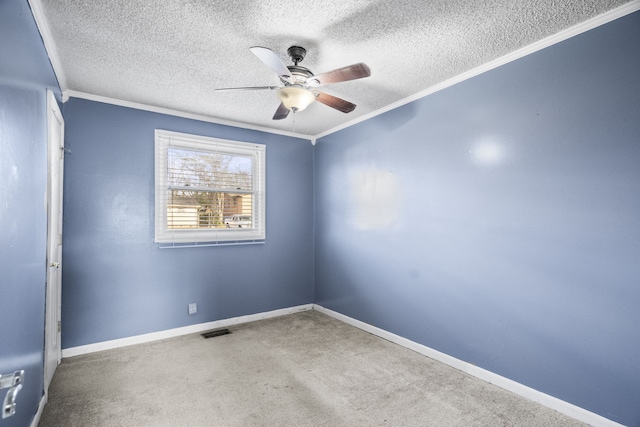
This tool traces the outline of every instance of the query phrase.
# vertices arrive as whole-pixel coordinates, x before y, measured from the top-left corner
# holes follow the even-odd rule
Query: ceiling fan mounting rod
[[[298,46],[292,46],[288,48],[287,52],[290,57],[296,66],[297,66],[300,61],[301,63],[306,54],[306,49],[302,47]]]

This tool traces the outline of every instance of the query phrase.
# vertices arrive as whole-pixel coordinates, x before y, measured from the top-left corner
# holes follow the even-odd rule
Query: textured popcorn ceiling
[[[308,135],[316,135],[393,104],[444,81],[628,2],[621,0],[323,0],[31,0],[43,11],[44,23],[39,21],[53,63],[64,91],[94,95],[209,117],[213,119],[292,132]],[[279,85],[278,77],[248,50],[255,45],[267,47],[278,53],[285,64],[292,65],[285,52],[292,44],[307,48],[307,56],[301,64],[317,74],[357,62],[365,62],[371,69],[372,77],[323,87],[324,91],[357,104],[355,112],[344,114],[317,102],[305,110],[280,121],[271,119],[279,103],[274,91],[215,92],[215,88],[245,86]]]

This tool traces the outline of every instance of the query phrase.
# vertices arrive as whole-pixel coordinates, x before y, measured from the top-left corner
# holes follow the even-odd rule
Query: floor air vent
[[[220,329],[206,332],[201,334],[205,339],[210,338],[211,338],[223,335],[229,334],[232,332],[228,329],[226,328],[224,329]]]

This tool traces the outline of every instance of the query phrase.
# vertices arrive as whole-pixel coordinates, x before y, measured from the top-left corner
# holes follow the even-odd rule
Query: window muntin
[[[156,130],[156,214],[155,241],[161,243],[177,243],[247,241],[259,241],[265,239],[265,145],[248,143]]]

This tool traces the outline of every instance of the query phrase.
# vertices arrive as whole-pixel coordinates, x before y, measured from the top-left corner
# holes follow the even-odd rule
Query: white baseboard
[[[40,420],[44,410],[46,404],[48,400],[48,394],[44,393],[41,399],[36,413],[30,425],[30,427],[38,427]]]
[[[577,420],[599,427],[625,427],[620,424],[582,408],[539,391],[436,350],[363,322],[315,304],[308,304],[293,307],[199,324],[141,335],[74,347],[62,350],[62,358],[66,358],[80,355],[190,334],[294,313],[313,309],[365,331],[443,363],[468,374],[571,417]],[[44,394],[31,427],[37,427],[41,415],[47,400]]]
[[[313,308],[313,304],[308,304],[266,312],[242,316],[188,326],[119,339],[68,348],[62,350],[62,358],[66,358],[80,355],[117,348],[175,337],[183,335],[201,332],[212,329],[221,328],[254,321],[310,310]]]
[[[314,304],[313,309],[365,331],[429,357],[475,377],[559,412],[580,421],[599,427],[625,427],[620,424],[592,412],[539,391],[509,379],[433,349],[371,325],[331,310],[318,305]]]

